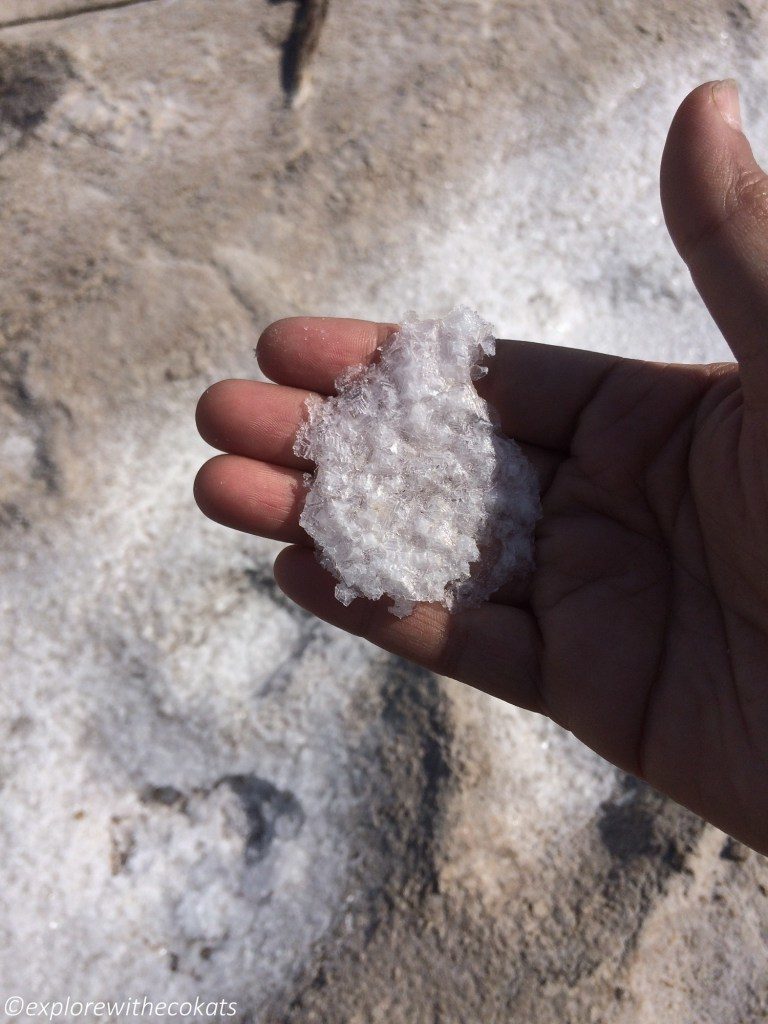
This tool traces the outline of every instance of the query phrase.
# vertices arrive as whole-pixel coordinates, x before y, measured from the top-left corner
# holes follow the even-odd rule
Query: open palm
[[[481,390],[498,411],[504,431],[520,441],[541,477],[543,513],[537,533],[536,571],[526,585],[514,579],[482,608],[451,614],[440,606],[422,605],[402,621],[388,614],[387,603],[356,600],[347,609],[333,599],[334,580],[321,569],[298,522],[304,496],[303,471],[308,467],[291,451],[308,393],[331,394],[334,380],[346,366],[368,360],[392,326],[351,320],[293,319],[272,324],[259,341],[259,363],[275,384],[226,380],[207,390],[198,407],[198,424],[205,439],[226,453],[206,463],[196,481],[196,497],[204,512],[221,523],[289,543],[274,564],[277,581],[289,596],[315,614],[421,664],[551,717],[602,754],[757,848],[768,850],[768,340],[768,283],[761,265],[768,261],[767,188],[735,121],[736,101],[730,86],[706,85],[691,93],[676,116],[665,153],[661,188],[670,231],[740,363],[699,366],[668,365],[515,341],[502,342]]]

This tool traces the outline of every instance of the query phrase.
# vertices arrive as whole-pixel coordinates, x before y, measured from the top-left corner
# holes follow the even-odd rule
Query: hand
[[[634,773],[748,844],[768,853],[768,183],[737,124],[738,99],[733,86],[723,83],[702,85],[685,100],[673,121],[662,163],[662,198],[668,227],[707,305],[738,359],[738,364],[670,365],[516,341],[502,342],[481,391],[500,413],[504,431],[521,442],[541,477],[543,513],[537,534],[537,568],[524,594],[511,585],[481,608],[451,615],[440,606],[422,605],[402,621],[388,614],[386,602],[355,601],[346,609],[333,596],[334,580],[319,567],[297,519],[303,502],[302,462],[291,451],[308,391],[329,394],[344,367],[367,360],[393,327],[351,320],[291,319],[269,326],[258,344],[259,365],[276,384],[225,380],[206,391],[197,409],[201,436],[225,453],[205,464],[196,481],[197,502],[208,516],[227,525],[289,543],[275,562],[275,578],[287,595],[309,611],[406,658],[522,706],[546,714],[623,769]]]

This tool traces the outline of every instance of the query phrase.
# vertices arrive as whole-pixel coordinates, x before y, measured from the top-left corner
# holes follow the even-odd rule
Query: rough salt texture
[[[333,1],[302,104],[286,105],[280,67],[299,4],[233,0],[159,0],[100,12],[101,0],[0,0],[0,17],[92,8],[92,12],[0,32],[0,142],[0,785],[0,978],[3,991],[33,998],[226,998],[238,1001],[236,1024],[410,1024],[414,1021],[553,1024],[764,1024],[768,1016],[768,863],[607,764],[550,722],[401,663],[301,613],[279,595],[270,570],[277,546],[204,521],[191,500],[190,481],[208,450],[190,422],[198,394],[216,378],[253,374],[252,347],[266,322],[307,312],[391,320],[411,305],[436,310],[471,298],[503,334],[665,360],[730,358],[663,228],[658,197],[658,164],[667,124],[692,84],[733,72],[742,84],[745,120],[760,158],[768,158],[768,9],[763,4],[702,0],[689,18],[667,0],[518,0]]]
[[[389,338],[372,364],[350,368],[336,383],[336,397],[308,402],[308,418],[296,438],[295,453],[316,463],[300,523],[316,543],[319,560],[338,580],[336,598],[346,606],[358,595],[375,600],[387,595],[394,599],[391,610],[399,618],[411,613],[415,602],[439,602],[450,608],[476,606],[514,575],[532,567],[533,529],[540,510],[536,473],[517,444],[501,433],[486,402],[478,395],[473,382],[488,372],[482,360],[495,354],[495,340],[490,325],[467,307],[458,307],[443,319],[420,319],[408,313],[397,332]]]

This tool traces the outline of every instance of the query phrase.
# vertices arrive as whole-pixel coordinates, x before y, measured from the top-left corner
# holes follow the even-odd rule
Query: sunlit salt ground
[[[734,71],[744,84],[746,125],[767,160],[766,63],[733,32],[688,40],[687,23],[674,46],[633,59],[635,34],[629,17],[619,63],[609,60],[601,18],[587,5],[577,16],[596,52],[596,72],[583,98],[572,100],[575,54],[559,54],[557,75],[538,70],[538,39],[521,31],[518,50],[533,52],[524,86],[536,101],[523,109],[489,101],[481,172],[435,179],[425,163],[423,195],[381,255],[374,202],[367,221],[312,246],[297,244],[286,253],[248,220],[236,238],[242,211],[229,212],[217,253],[249,252],[241,280],[199,276],[194,254],[173,262],[139,216],[126,212],[116,250],[147,231],[123,276],[136,291],[129,317],[180,316],[172,296],[185,278],[221,304],[256,293],[260,322],[220,331],[215,362],[163,390],[163,368],[133,393],[129,352],[117,387],[107,389],[98,434],[79,439],[78,477],[53,517],[2,547],[2,669],[0,976],[3,988],[35,998],[140,995],[166,999],[202,996],[235,1000],[258,1020],[268,1005],[289,1006],[293,983],[324,951],[323,941],[364,949],[371,936],[365,900],[387,889],[393,870],[380,840],[420,823],[420,792],[392,788],[388,766],[421,757],[421,749],[393,746],[381,691],[389,663],[367,645],[309,620],[281,599],[269,582],[275,545],[204,522],[191,503],[191,480],[208,449],[193,436],[192,411],[197,393],[215,376],[253,373],[248,354],[266,317],[309,311],[390,319],[409,307],[428,314],[468,301],[497,326],[500,334],[671,361],[728,357],[665,233],[658,200],[657,170],[664,134],[677,102],[695,82]],[[589,862],[572,860],[616,783],[613,771],[574,740],[542,720],[449,685],[441,709],[451,723],[450,751],[470,780],[447,794],[441,825],[442,883],[470,890],[475,911],[494,915],[494,942],[535,906],[537,936],[570,921],[562,894]],[[720,1022],[765,976],[750,910],[707,919],[715,841],[688,914],[673,913],[663,933],[651,932],[632,974],[645,1022],[668,1019]],[[198,27],[173,34],[173,47],[186,46],[184,65],[226,82],[226,42],[206,33],[204,4]],[[73,21],[55,35],[85,65],[95,52],[93,80],[124,58]],[[390,73],[398,48],[367,11],[378,61],[361,63],[361,80]],[[25,473],[35,442],[21,429],[0,441],[8,471]],[[118,84],[104,88],[111,130],[136,99]],[[253,108],[222,101],[221,118],[236,117],[238,138],[248,136]],[[334,263],[334,254],[374,231],[369,252]],[[110,307],[96,326],[107,350],[120,323]],[[720,985],[700,986],[699,972],[720,969]],[[286,183],[277,177],[271,203],[278,209]],[[58,180],[56,162],[43,166],[49,188]],[[104,182],[87,202],[108,202]],[[120,31],[113,47],[139,46]],[[85,75],[89,104],[102,96]],[[576,938],[585,921],[574,918],[567,934]],[[187,221],[176,226],[181,246],[187,244]],[[389,125],[399,117],[394,83]],[[388,894],[388,914],[407,912]],[[65,162],[67,150],[55,141],[55,161]],[[52,318],[51,337],[68,326]],[[140,186],[151,196],[151,172]],[[59,197],[45,215],[58,216]]]
[[[723,32],[708,54],[682,53],[674,66],[616,68],[605,82],[593,81],[589,99],[558,111],[558,98],[544,95],[534,109],[495,111],[488,124],[488,147],[481,172],[470,182],[435,181],[436,196],[428,217],[408,226],[409,243],[396,258],[400,273],[392,275],[392,263],[362,267],[365,298],[358,315],[387,319],[405,303],[421,312],[451,308],[457,301],[473,304],[497,327],[499,337],[521,338],[665,361],[718,361],[732,356],[704,308],[666,232],[659,197],[659,163],[668,125],[679,101],[693,85],[722,75],[724,66],[740,78],[746,127],[758,157],[768,161],[765,140],[766,116],[760,99],[766,70],[734,46],[734,39]],[[345,279],[340,290],[331,285],[334,305],[341,307],[350,285]]]

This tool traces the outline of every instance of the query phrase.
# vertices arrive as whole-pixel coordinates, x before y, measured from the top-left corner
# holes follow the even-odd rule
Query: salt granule
[[[307,402],[307,418],[297,436],[294,453],[313,461],[316,469],[305,477],[309,490],[299,522],[315,542],[319,562],[339,580],[334,596],[346,606],[358,595],[375,600],[387,595],[393,598],[392,613],[400,618],[411,613],[415,602],[439,602],[448,608],[477,606],[512,576],[531,570],[533,562],[533,530],[541,509],[536,473],[516,442],[502,435],[493,412],[472,384],[487,372],[480,362],[495,353],[495,341],[490,325],[468,307],[458,307],[442,319],[423,319],[407,313],[400,327],[380,349],[373,363],[350,368],[336,382],[337,396],[324,399],[314,397]]]

